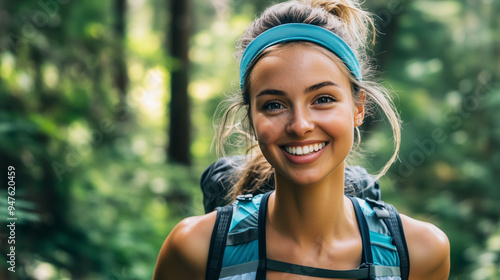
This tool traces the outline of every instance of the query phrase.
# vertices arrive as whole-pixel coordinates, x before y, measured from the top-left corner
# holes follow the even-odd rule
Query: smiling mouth
[[[292,155],[301,156],[302,156],[314,153],[322,149],[326,146],[327,142],[320,142],[322,143],[317,143],[309,145],[299,146],[282,146],[282,150],[283,149],[288,153]]]

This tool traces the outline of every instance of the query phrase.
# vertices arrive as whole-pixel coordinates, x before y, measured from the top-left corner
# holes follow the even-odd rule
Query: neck
[[[269,204],[269,221],[271,226],[281,235],[290,238],[299,245],[303,245],[312,244],[321,240],[341,239],[351,233],[352,227],[347,226],[353,220],[350,204],[344,194],[344,167],[340,166],[322,181],[307,186],[301,185],[294,185],[276,173],[276,192],[270,197]]]

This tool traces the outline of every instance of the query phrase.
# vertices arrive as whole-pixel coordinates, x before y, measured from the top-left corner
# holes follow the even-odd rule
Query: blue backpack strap
[[[410,264],[408,250],[403,228],[399,213],[397,211],[392,205],[386,204],[387,208],[390,213],[390,218],[384,220],[392,236],[399,255],[400,261],[401,276],[402,280],[407,280],[409,277]]]
[[[394,245],[397,249],[400,261],[401,279],[403,280],[407,280],[409,277],[410,264],[408,250],[403,228],[399,213],[393,205],[386,203],[382,201],[378,201],[368,198],[366,200],[372,207],[376,214],[378,218],[382,219],[386,225],[392,237]]]
[[[273,192],[269,192],[264,194],[261,200],[259,208],[258,219],[258,245],[259,259],[259,263],[256,276],[256,280],[266,280],[267,261],[266,238],[266,232],[265,228],[266,222],[267,204],[269,196]]]
[[[348,197],[352,202],[355,212],[356,217],[361,235],[363,244],[362,263],[373,264],[373,258],[371,248],[371,243],[368,224],[365,219],[361,208],[358,201],[352,197]]]
[[[218,280],[221,271],[223,257],[226,244],[227,236],[231,223],[233,211],[232,205],[228,205],[223,207],[216,207],[217,213],[216,219],[211,237],[208,259],[207,262],[206,275],[205,280]]]

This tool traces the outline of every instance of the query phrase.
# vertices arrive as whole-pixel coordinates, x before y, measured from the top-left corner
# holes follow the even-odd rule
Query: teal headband
[[[294,41],[305,41],[315,43],[329,50],[342,59],[342,60],[357,80],[361,81],[362,76],[359,63],[351,49],[345,41],[331,31],[315,25],[300,23],[290,23],[277,26],[266,31],[258,36],[248,45],[243,54],[240,66],[240,83],[241,89],[243,89],[246,73],[249,66],[258,55],[264,50],[269,47],[280,43]]]

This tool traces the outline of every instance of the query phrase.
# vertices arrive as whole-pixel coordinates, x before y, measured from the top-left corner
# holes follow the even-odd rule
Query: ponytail
[[[226,201],[234,201],[237,195],[244,194],[256,194],[268,192],[274,189],[274,169],[265,158],[259,148],[252,150],[252,154],[247,155],[247,159],[244,165],[237,168],[238,172],[235,173],[231,179],[232,185],[228,191],[226,197],[225,196]]]
[[[352,35],[353,40],[356,41],[355,48],[364,46],[366,41],[367,36],[370,31],[373,32],[372,43],[373,45],[375,41],[375,27],[373,21],[368,12],[362,10],[359,4],[355,1],[339,0],[335,1],[329,0],[303,0],[302,3],[308,4],[312,7],[318,7],[322,8],[327,12],[336,17],[344,23],[345,27],[349,32],[348,33]],[[366,27],[370,25],[370,30]]]

